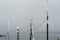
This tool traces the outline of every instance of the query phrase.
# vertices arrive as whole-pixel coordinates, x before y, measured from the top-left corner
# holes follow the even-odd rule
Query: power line
[[[43,25],[44,22],[45,24],[46,20],[44,20],[40,25],[34,28],[33,29],[33,30],[37,29]],[[28,31],[30,30],[28,29],[24,29]],[[27,27],[28,27],[28,26],[27,25]]]

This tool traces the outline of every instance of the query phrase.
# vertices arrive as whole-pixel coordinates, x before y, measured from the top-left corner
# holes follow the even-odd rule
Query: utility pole
[[[46,36],[46,39],[49,40],[49,29],[48,18],[49,18],[48,13],[48,9],[49,5],[48,4],[48,0],[46,0],[47,6],[47,10],[46,8],[47,12],[47,18],[46,16],[47,23],[46,24],[47,28],[46,32],[47,30],[46,34],[47,32]]]
[[[47,22],[46,25],[47,23],[47,32],[46,37],[47,35],[46,39],[49,40],[49,29],[48,18],[49,18],[48,13],[48,0],[46,0],[47,2],[47,20],[46,18]]]
[[[49,26],[48,22],[47,23],[47,40],[49,40]],[[47,14],[47,21],[48,21],[48,13]]]
[[[9,19],[8,22],[8,30],[7,34],[8,36],[8,40],[9,40]]]
[[[32,20],[30,20],[30,40],[33,40],[32,28]]]
[[[6,39],[9,40],[10,40],[9,37],[9,30],[10,24],[8,19],[8,30],[6,34],[5,33],[5,38],[4,40],[6,40]]]
[[[19,40],[19,27],[17,27],[17,40]]]

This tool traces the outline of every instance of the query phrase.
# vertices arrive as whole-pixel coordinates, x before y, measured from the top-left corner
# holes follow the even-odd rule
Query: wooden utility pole
[[[49,29],[48,18],[48,11],[47,13],[47,40],[49,40]]]
[[[47,4],[47,10],[46,8],[47,12],[47,20],[46,18],[47,22],[46,24],[47,28],[47,31],[46,34],[47,32],[46,37],[47,35],[46,39],[49,40],[49,29],[48,18],[49,18],[48,13],[48,6],[49,8],[48,4],[48,0],[46,0]]]
[[[30,20],[30,40],[34,39],[33,38],[32,29],[32,20]]]

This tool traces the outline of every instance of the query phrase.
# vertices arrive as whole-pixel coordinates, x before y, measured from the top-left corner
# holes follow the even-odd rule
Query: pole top
[[[19,29],[19,26],[17,26],[17,29]]]
[[[48,16],[48,9],[46,9],[47,13]]]

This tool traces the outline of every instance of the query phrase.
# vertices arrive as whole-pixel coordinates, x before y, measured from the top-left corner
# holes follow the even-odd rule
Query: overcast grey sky
[[[8,23],[8,19],[10,22],[10,30],[15,29],[17,25],[18,26],[19,26],[22,31],[22,28],[25,29],[22,27],[29,28],[29,24],[31,17],[33,17],[34,21],[33,20],[34,25],[38,25],[37,26],[41,23],[39,22],[45,19],[44,17],[46,17],[45,12],[46,14],[47,3],[46,5],[46,0],[0,0],[0,32],[2,32],[7,31]],[[49,30],[52,31],[59,31],[60,29],[60,0],[49,0],[49,22],[50,26],[49,24]],[[44,29],[45,31],[46,27],[47,26],[41,26],[38,30],[40,29],[43,30]],[[44,23],[43,25],[45,25]],[[28,27],[26,27],[27,25]],[[43,29],[41,29],[41,28],[42,28]]]

